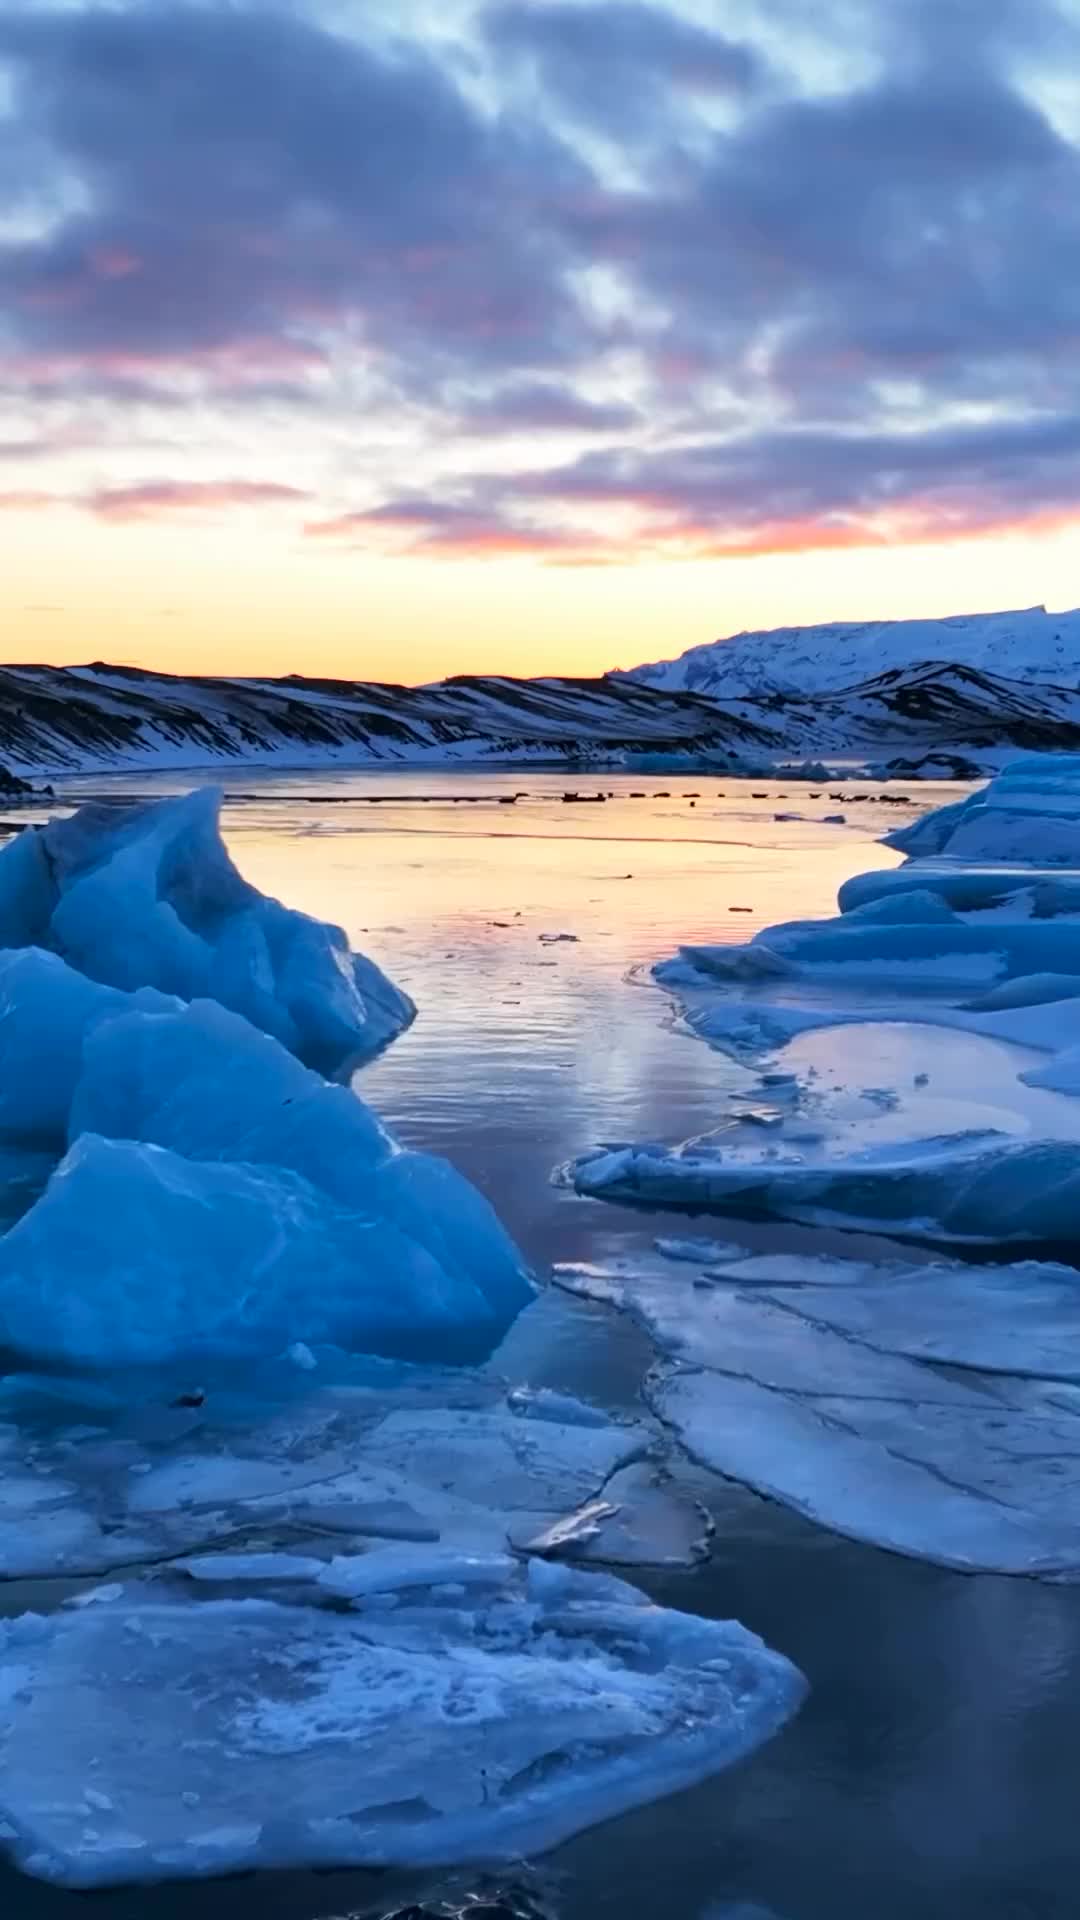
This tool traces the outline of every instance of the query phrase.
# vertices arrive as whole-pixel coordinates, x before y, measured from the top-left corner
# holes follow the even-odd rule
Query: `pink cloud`
[[[81,504],[97,517],[110,521],[123,522],[168,518],[174,515],[296,503],[309,497],[304,489],[278,483],[237,480],[203,482],[157,481],[104,489],[85,497]]]
[[[348,512],[326,520],[309,522],[303,530],[307,538],[369,548],[381,547],[380,532],[413,534],[404,550],[410,554],[462,559],[531,556],[554,561],[569,556],[595,556],[606,543],[593,536],[566,529],[515,524],[491,514],[443,503],[399,502],[371,510]]]

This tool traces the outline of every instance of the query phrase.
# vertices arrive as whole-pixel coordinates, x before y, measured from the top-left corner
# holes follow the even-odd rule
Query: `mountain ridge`
[[[653,772],[689,770],[763,774],[775,765],[855,758],[876,765],[954,754],[992,766],[1005,750],[1080,750],[1080,689],[994,674],[960,662],[930,662],[886,668],[853,684],[819,691],[766,690],[719,700],[695,691],[659,688],[630,676],[516,678],[465,674],[424,687],[290,675],[281,677],[181,676],[101,662],[70,668],[0,666],[0,761],[20,774],[45,777],[138,770],[200,770],[241,766],[393,768],[531,764],[579,771],[603,767]]]
[[[808,693],[839,690],[893,668],[913,668],[920,665],[963,666],[1033,684],[1080,685],[1080,608],[1052,615],[1040,607],[948,616],[937,619],[883,620],[749,630],[687,649],[677,657],[616,671],[623,676],[668,692],[687,691],[722,700],[758,696],[771,692]]]

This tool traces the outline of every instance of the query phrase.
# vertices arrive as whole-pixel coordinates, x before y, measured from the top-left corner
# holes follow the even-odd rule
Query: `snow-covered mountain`
[[[1046,683],[1074,688],[1080,685],[1080,609],[1055,615],[1039,608],[935,619],[840,623],[744,632],[687,650],[676,659],[631,668],[627,676],[666,691],[688,691],[723,700],[777,691],[807,694],[846,688],[884,673],[928,665],[964,667],[1022,682]]]
[[[57,773],[144,767],[203,767],[219,762],[294,765],[393,765],[519,761],[560,765],[617,764],[628,756],[649,754],[768,759],[784,750],[783,735],[748,711],[730,713],[691,694],[664,694],[622,678],[517,680],[496,676],[461,676],[425,688],[292,677],[274,680],[172,676],[97,663],[84,668],[0,667],[0,761],[22,772]]]
[[[716,702],[719,710],[752,719],[757,726],[782,736],[789,754],[814,756],[861,756],[882,761],[895,754],[947,751],[993,759],[1000,750],[1080,750],[1080,689],[1011,679],[958,664],[923,664],[910,668],[892,668],[852,686],[809,693],[774,692]]]
[[[945,754],[992,767],[1006,749],[1080,750],[1080,688],[995,674],[961,664],[892,667],[848,686],[806,691],[767,689],[719,698],[696,691],[660,688],[631,676],[522,680],[496,676],[462,676],[424,687],[309,679],[184,678],[107,665],[65,669],[33,666],[0,667],[0,764],[34,776],[140,768],[204,768],[215,764],[303,766],[422,766],[516,763],[581,769],[593,766],[662,771],[666,765],[761,772],[777,762],[847,758],[877,763]]]

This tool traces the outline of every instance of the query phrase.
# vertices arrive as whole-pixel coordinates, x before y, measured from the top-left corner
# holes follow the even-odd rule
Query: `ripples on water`
[[[600,1140],[681,1138],[716,1125],[728,1094],[748,1083],[745,1072],[681,1033],[647,969],[683,941],[745,940],[760,924],[830,913],[844,877],[895,860],[873,837],[909,815],[900,808],[789,786],[696,778],[545,775],[517,768],[507,773],[242,775],[224,821],[235,859],[259,887],[341,925],[418,1000],[417,1025],[357,1078],[357,1087],[409,1143],[446,1153],[488,1194],[534,1261],[598,1257],[648,1244],[664,1222],[576,1199],[549,1186],[551,1167]],[[802,1665],[813,1685],[807,1707],[779,1738],[710,1784],[584,1835],[516,1884],[406,1887],[387,1875],[289,1875],[82,1898],[0,1877],[4,1920],[149,1920],[366,1920],[420,1903],[434,1914],[537,1911],[576,1920],[878,1920],[1074,1920],[1080,1909],[1080,1850],[1073,1755],[1080,1702],[1080,1604],[1074,1590],[1015,1580],[959,1577],[844,1542],[726,1483],[703,1480],[719,1528],[709,1568],[641,1580],[660,1601],[742,1620]],[[509,1335],[502,1358],[508,1373],[629,1406],[649,1356],[644,1337],[618,1318],[552,1291]],[[195,782],[134,776],[109,787],[156,794]],[[777,1227],[735,1225],[730,1237],[776,1245]],[[602,804],[564,805],[560,795],[570,787],[613,795]],[[784,1244],[821,1249],[825,1236],[791,1228]],[[955,789],[917,788],[921,805],[955,797]],[[820,815],[842,811],[846,827],[821,825]],[[805,822],[776,822],[776,811],[803,812]],[[103,783],[70,782],[72,797]]]

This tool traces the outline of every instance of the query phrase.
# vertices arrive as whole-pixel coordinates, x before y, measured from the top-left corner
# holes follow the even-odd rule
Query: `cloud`
[[[459,402],[459,419],[464,429],[486,435],[575,432],[580,433],[628,432],[642,423],[641,411],[625,403],[593,401],[583,395],[567,382],[523,380],[499,387],[485,395]]]
[[[1023,422],[900,434],[785,431],[645,453],[626,447],[592,452],[564,465],[510,479],[503,473],[478,474],[454,502],[407,497],[306,529],[314,537],[337,538],[384,528],[416,530],[431,551],[450,550],[461,539],[520,534],[533,553],[625,551],[676,558],[714,558],[967,539],[995,532],[1053,530],[1080,520],[1080,413]],[[612,531],[611,512],[621,515],[621,532]]]
[[[310,497],[305,490],[286,484],[240,480],[196,481],[159,480],[101,489],[83,497],[78,503],[98,518],[110,521],[143,521],[181,516],[194,512],[202,514],[256,507],[296,504]]]
[[[420,364],[552,359],[582,336],[584,321],[562,278],[559,234],[528,217],[538,196],[571,189],[582,173],[568,151],[534,125],[519,129],[472,106],[440,65],[420,47],[375,48],[330,31],[296,10],[175,4],[11,12],[0,23],[0,55],[16,78],[15,111],[27,144],[50,151],[56,183],[69,182],[71,207],[29,238],[9,241],[0,253],[0,282],[18,345],[136,367],[156,357],[235,354],[263,368],[284,354],[317,352],[328,331],[345,331],[359,355],[388,353]]]
[[[370,510],[350,511],[325,520],[311,522],[303,529],[308,538],[353,548],[386,549],[385,534],[390,533],[393,552],[395,535],[408,536],[396,550],[459,558],[522,556],[552,560],[595,551],[602,543],[569,530],[520,521],[483,506],[461,505],[434,500],[401,498]]]
[[[291,474],[294,449],[323,481],[305,507],[313,543],[397,542],[428,555],[521,551],[552,562],[617,553],[758,553],[1050,524],[1080,508],[1080,152],[1064,85],[1079,50],[1076,9],[1044,0],[832,0],[741,9],[746,36],[722,35],[676,0],[515,0],[454,14],[454,39],[409,34],[423,11],[364,9],[353,31],[327,26],[307,0],[285,6],[150,0],[46,4],[0,12],[0,81],[11,80],[10,110],[0,120],[0,167],[8,194],[0,250],[5,432],[0,459],[32,462],[41,491],[0,496],[30,508],[68,503],[105,520],[154,520],[306,500],[278,482],[129,482],[131,444],[220,441],[212,462]],[[527,471],[508,471],[515,438],[538,440]],[[556,435],[582,435],[590,453],[562,460]],[[356,514],[336,510],[349,496],[374,502]]]
[[[0,492],[0,513],[30,513],[47,510],[63,502],[56,496],[46,492],[31,490],[9,490]]]
[[[23,435],[16,437],[0,437],[0,460],[23,461],[34,461],[50,455],[56,450],[55,443],[45,436],[33,435]]]
[[[687,97],[742,97],[761,85],[767,64],[754,47],[693,23],[669,7],[620,0],[507,0],[489,9],[482,25],[497,55],[513,57],[530,65],[541,88],[580,122],[618,137],[666,127],[672,113],[686,110]]]

